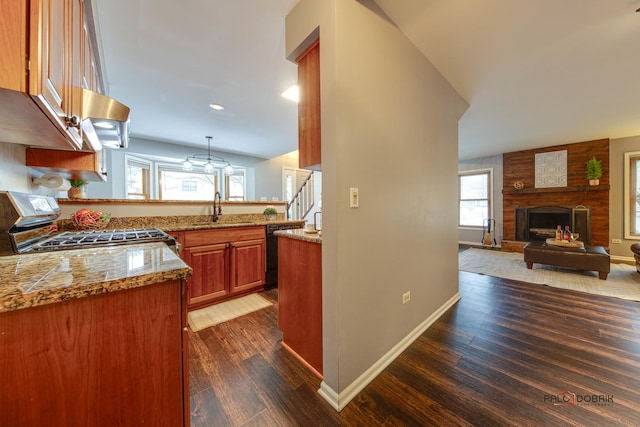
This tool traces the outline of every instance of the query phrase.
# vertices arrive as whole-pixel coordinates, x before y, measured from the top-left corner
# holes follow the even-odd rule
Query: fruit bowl
[[[108,213],[104,213],[100,211],[92,211],[88,209],[81,209],[70,216],[79,229],[102,229],[106,227],[110,220],[111,215]]]

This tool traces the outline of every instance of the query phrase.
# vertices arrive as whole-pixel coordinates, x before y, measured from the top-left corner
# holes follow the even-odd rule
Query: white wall
[[[15,144],[0,142],[0,190],[8,190],[22,192],[31,192],[31,186],[27,168],[25,165],[25,146]]]
[[[474,159],[460,160],[458,164],[458,171],[463,172],[468,171],[492,169],[493,173],[492,201],[493,209],[492,217],[496,222],[496,226],[497,234],[492,235],[500,246],[503,236],[503,198],[502,194],[503,182],[503,162],[502,155],[492,156]],[[482,230],[466,228],[459,228],[459,242],[467,244],[481,245],[483,234]]]
[[[32,177],[40,177],[44,174],[31,169],[25,166],[26,146],[10,143],[0,142],[0,191],[12,191],[45,195],[56,197],[66,197],[67,191],[60,192],[37,185],[32,183]]]
[[[458,234],[456,217],[457,205],[457,124],[467,105],[430,63],[393,25],[354,0],[302,0],[286,19],[286,50],[289,58],[295,57],[305,39],[319,26],[321,74],[323,237],[323,348],[325,397],[333,393],[338,406],[348,401],[352,389],[375,373],[377,363],[442,307],[456,298],[458,274],[457,263]],[[349,208],[349,187],[359,187],[360,208]],[[411,291],[411,301],[403,306],[402,293]]]
[[[189,155],[207,153],[206,149],[166,143],[133,137],[128,148],[124,150],[107,150],[108,173],[108,181],[104,183],[91,182],[86,191],[86,198],[109,198],[122,199],[126,198],[125,183],[125,154],[147,158],[160,162],[182,160]],[[234,154],[219,151],[212,147],[212,155],[222,157],[233,165],[246,170],[247,187],[246,194],[247,200],[260,200],[261,195],[271,200],[273,196],[281,200],[281,166],[288,166],[293,163],[297,164],[297,158],[285,155],[269,160],[261,158]]]
[[[262,161],[255,164],[255,176],[258,177],[255,182],[255,188],[256,200],[260,201],[261,197],[266,197],[268,201],[273,200],[273,197],[277,197],[279,201],[284,201],[283,186],[283,167],[298,168],[298,152],[295,151],[272,159]]]

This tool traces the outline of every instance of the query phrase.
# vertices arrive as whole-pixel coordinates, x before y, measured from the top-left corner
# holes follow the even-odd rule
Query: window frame
[[[623,217],[624,239],[631,240],[640,240],[640,233],[635,234],[631,231],[636,228],[635,223],[635,219],[640,211],[638,204],[638,194],[633,194],[632,188],[637,188],[637,182],[640,177],[634,175],[634,163],[640,165],[640,151],[624,152],[624,178]],[[638,170],[636,165],[635,170]]]
[[[247,185],[247,175],[245,169],[234,169],[234,172],[230,175],[224,174],[224,197],[225,201],[246,201]],[[230,176],[234,176],[232,175],[240,176],[240,174],[243,178],[243,194],[241,200],[230,200]]]
[[[153,168],[152,162],[146,159],[125,154],[125,197],[129,200],[151,200],[151,183],[152,179],[151,172]],[[147,174],[143,173],[143,192],[139,194],[139,195],[143,196],[143,199],[128,197],[131,195],[138,195],[137,193],[129,193],[128,169],[130,165],[139,165]]]
[[[461,224],[461,217],[460,215],[461,211],[460,207],[462,200],[462,182],[461,177],[465,176],[480,175],[487,175],[487,199],[464,199],[464,201],[473,200],[487,200],[487,211],[488,217],[484,219],[490,219],[494,218],[493,187],[493,168],[486,168],[482,169],[459,171],[458,174],[458,228],[461,229],[478,230],[483,229],[484,225],[475,225]]]
[[[157,163],[155,172],[157,181],[157,200],[163,201],[166,200],[177,200],[175,199],[163,199],[162,188],[162,171],[172,171],[176,172],[196,174],[214,177],[214,194],[211,195],[211,199],[206,199],[207,201],[209,200],[213,201],[214,197],[215,191],[219,191],[220,175],[220,170],[216,169],[210,174],[204,173],[204,171],[196,170],[188,171],[184,171],[181,164],[169,163]]]

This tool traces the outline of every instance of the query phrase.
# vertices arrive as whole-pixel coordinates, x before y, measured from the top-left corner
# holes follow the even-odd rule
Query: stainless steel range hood
[[[93,150],[98,151],[104,147],[113,148],[126,148],[129,140],[129,120],[130,108],[109,97],[87,89],[75,87],[72,94],[74,109],[79,118],[76,125],[82,129],[85,141]]]

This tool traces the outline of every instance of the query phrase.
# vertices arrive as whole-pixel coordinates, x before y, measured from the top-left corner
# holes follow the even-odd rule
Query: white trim
[[[619,261],[623,263],[628,263],[635,264],[635,258],[633,257],[628,257],[622,256],[612,255],[611,254],[610,259],[615,261]]]
[[[149,196],[152,200],[153,198],[154,183],[158,180],[153,175],[152,171],[154,170],[154,162],[146,158],[140,157],[126,153],[124,153],[124,195],[126,200],[128,193],[128,171],[129,161],[143,165],[148,166],[149,172]]]
[[[459,245],[460,244],[468,245],[476,247],[482,247],[483,245],[481,243],[468,241],[459,241]],[[501,248],[501,245],[499,244],[494,247],[496,248]],[[484,245],[487,246],[491,246],[489,245]]]
[[[459,171],[458,174],[458,213],[458,218],[457,220],[459,229],[465,229],[467,226],[471,229],[483,229],[484,225],[478,226],[470,225],[466,224],[462,225],[460,223],[460,209],[459,209],[461,200],[460,197],[460,176],[469,175],[478,175],[488,173],[489,182],[487,192],[488,190],[489,214],[489,219],[495,219],[495,213],[494,208],[495,204],[494,183],[494,168],[490,167],[480,169]]]
[[[640,236],[631,234],[629,213],[632,209],[629,205],[630,199],[630,179],[629,181],[631,170],[630,172],[629,164],[632,157],[640,157],[640,151],[624,152],[623,179],[623,225],[624,239],[631,240],[640,240]]]
[[[446,302],[392,348],[384,355],[357,378],[339,394],[323,381],[318,392],[335,410],[340,411],[361,391],[372,381],[407,348],[423,333],[450,308],[461,299],[458,292]]]

